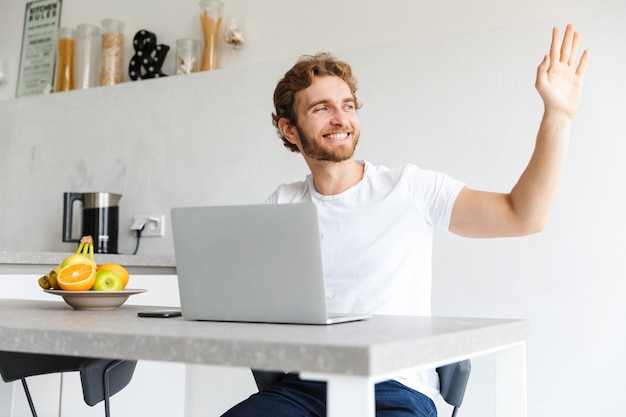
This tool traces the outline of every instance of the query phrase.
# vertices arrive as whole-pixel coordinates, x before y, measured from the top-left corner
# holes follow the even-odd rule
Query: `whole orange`
[[[121,265],[112,263],[106,264],[101,264],[96,267],[96,272],[103,270],[109,270],[114,272],[122,279],[123,283],[123,288],[125,288],[129,281],[129,274],[127,270]]]

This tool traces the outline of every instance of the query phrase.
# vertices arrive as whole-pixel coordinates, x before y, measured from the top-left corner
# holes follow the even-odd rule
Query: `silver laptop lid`
[[[281,205],[258,205],[173,208],[171,212],[174,243],[181,304],[183,315],[186,319],[201,320],[322,324],[327,323],[327,315],[317,214],[315,206],[311,204],[285,204]]]

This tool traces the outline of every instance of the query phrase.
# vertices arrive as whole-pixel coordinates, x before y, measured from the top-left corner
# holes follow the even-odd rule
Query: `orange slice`
[[[57,274],[57,283],[61,289],[71,291],[87,291],[91,289],[96,279],[96,270],[95,266],[89,263],[73,263],[75,264],[68,265],[62,268]]]
[[[110,270],[116,273],[123,281],[123,287],[125,288],[129,281],[129,273],[122,265],[111,263],[106,264],[101,264],[96,268],[96,272],[103,270]]]

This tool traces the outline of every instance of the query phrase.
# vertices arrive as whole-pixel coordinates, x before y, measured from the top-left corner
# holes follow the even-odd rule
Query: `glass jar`
[[[176,53],[175,74],[188,74],[199,71],[200,67],[201,45],[198,40],[190,39],[180,39],[176,41]]]
[[[246,40],[244,33],[242,17],[232,14],[226,18],[224,30],[224,41],[226,45],[230,46],[231,52],[230,61],[229,65],[232,67],[236,66],[237,55],[240,48],[245,44]]]
[[[223,15],[223,10],[224,6],[222,2],[218,0],[201,0],[200,4],[202,11],[200,18],[202,28],[204,36],[204,45],[201,70],[203,71],[217,69],[217,53],[218,41]]]
[[[75,77],[74,70],[75,46],[75,29],[68,27],[61,27],[58,31],[58,38],[57,75],[55,87],[56,92],[73,90],[74,88]]]
[[[118,20],[110,19],[102,20],[101,54],[100,85],[112,85],[120,83],[122,80],[123,54],[124,38],[123,33],[124,23]]]
[[[4,60],[0,58],[0,89],[5,86],[8,82],[7,67]]]
[[[100,63],[101,45],[100,30],[99,26],[88,24],[77,25],[76,37],[75,76],[76,74],[75,85],[76,89],[84,89],[100,85]]]

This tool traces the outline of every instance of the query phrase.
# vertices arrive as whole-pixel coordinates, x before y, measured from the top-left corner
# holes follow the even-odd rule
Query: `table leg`
[[[5,416],[9,417],[12,415],[13,403],[12,405],[13,397],[13,391],[15,383],[5,383],[0,377],[0,416]]]
[[[319,380],[323,380],[327,382],[327,417],[375,417],[374,383],[367,377],[360,376],[334,375],[328,375],[301,373],[301,379]]]
[[[527,417],[527,389],[526,366],[526,348],[525,341],[506,349],[500,350],[495,353],[495,370],[496,376],[495,380],[496,396],[496,417]]]

